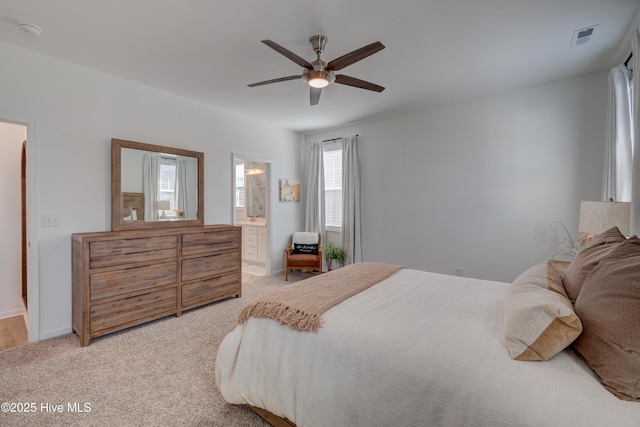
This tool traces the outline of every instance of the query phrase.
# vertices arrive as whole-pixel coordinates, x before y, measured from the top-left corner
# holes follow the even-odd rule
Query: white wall
[[[306,141],[359,133],[361,145],[364,260],[394,262],[410,267],[452,274],[460,266],[466,275],[507,281],[532,264],[553,255],[558,236],[549,223],[561,219],[575,234],[580,199],[599,199],[601,181],[606,105],[606,76],[605,72],[442,107],[407,113],[307,136]],[[34,118],[37,130],[37,186],[38,202],[28,207],[39,216],[43,213],[60,213],[63,225],[38,229],[40,304],[40,338],[52,337],[71,331],[71,233],[110,230],[110,138],[118,138],[205,152],[205,224],[229,223],[232,213],[231,154],[271,160],[271,257],[273,273],[283,270],[282,248],[286,247],[292,231],[304,229],[303,203],[282,203],[277,201],[278,178],[300,179],[304,190],[305,169],[300,167],[307,145],[298,134],[0,42],[0,57],[4,58],[0,83],[0,118],[20,116]]]
[[[40,228],[39,233],[40,339],[71,332],[71,234],[77,232],[106,231],[110,229],[110,139],[116,138],[205,152],[205,224],[230,223],[232,214],[231,172],[232,152],[272,159],[273,177],[299,175],[300,135],[288,131],[111,76],[0,42],[0,56],[3,62],[0,83],[0,116],[21,116],[33,118],[37,124],[38,194],[37,206],[29,206],[38,213],[56,213],[61,215],[61,227]],[[276,191],[271,193],[273,249],[271,253],[274,271],[283,269],[281,241],[301,227],[303,215],[301,206],[278,204]],[[276,178],[272,178],[272,188],[277,188]]]
[[[24,312],[24,305],[22,301],[21,268],[21,249],[22,245],[21,234],[21,155],[23,142],[26,138],[26,130],[24,126],[0,122],[0,237],[0,290],[0,319],[15,316]]]
[[[552,222],[563,221],[571,232],[576,236],[580,200],[598,200],[600,196],[606,119],[607,73],[600,73],[544,84],[446,106],[392,116],[306,136],[307,142],[358,134],[362,181],[362,227],[364,260],[397,263],[413,268],[455,275],[456,267],[462,268],[465,276],[512,282],[519,272],[540,261],[552,257],[561,238],[557,228],[549,229]]]

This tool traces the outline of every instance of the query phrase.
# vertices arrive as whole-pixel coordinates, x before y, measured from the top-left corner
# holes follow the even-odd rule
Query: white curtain
[[[632,162],[633,126],[631,121],[632,101],[631,73],[623,64],[610,69],[609,78],[609,99],[606,136],[605,157],[602,200],[607,200],[611,198],[616,201],[631,202]]]
[[[195,217],[195,213],[189,211],[189,205],[187,202],[187,176],[188,160],[182,156],[178,156],[176,166],[176,199],[177,209],[183,211],[184,217],[186,219]]]
[[[160,157],[159,153],[145,153],[143,159],[143,181],[144,203],[145,210],[144,219],[146,221],[156,221],[158,218],[156,206],[156,203],[158,191],[158,180]]]
[[[348,253],[348,264],[362,262],[361,227],[360,214],[360,173],[358,155],[357,135],[342,138],[342,157],[343,161],[342,168],[343,173],[342,178],[343,211],[341,235],[341,243]]]
[[[632,69],[637,74],[633,80],[633,125],[634,131],[633,154],[633,170],[631,204],[631,234],[640,235],[640,79],[637,75],[640,69],[640,28],[637,28],[632,39]]]
[[[310,152],[307,181],[305,231],[318,232],[322,234],[322,245],[326,245],[325,238],[325,202],[323,150],[321,142],[312,142],[310,145]]]

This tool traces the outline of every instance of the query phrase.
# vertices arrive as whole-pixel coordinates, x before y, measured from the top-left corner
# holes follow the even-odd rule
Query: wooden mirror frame
[[[204,153],[182,149],[117,139],[112,139],[111,160],[111,172],[112,180],[111,184],[112,206],[112,215],[111,222],[113,231],[140,229],[150,229],[201,226],[204,225]],[[193,220],[165,221],[152,221],[148,222],[142,221],[123,222],[121,182],[121,156],[123,148],[127,148],[153,152],[158,152],[170,154],[197,158],[198,162],[197,180],[198,184],[198,218]]]

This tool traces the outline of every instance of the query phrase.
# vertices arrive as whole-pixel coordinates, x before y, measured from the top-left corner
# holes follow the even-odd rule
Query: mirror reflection
[[[123,221],[176,221],[188,219],[197,219],[198,197],[197,191],[198,185],[198,158],[165,153],[146,151],[128,148],[123,148],[121,152],[121,182]]]
[[[203,225],[204,211],[204,154],[194,151],[116,139],[112,139],[112,230],[117,230],[192,226]]]
[[[264,221],[266,217],[266,195],[267,185],[265,172],[267,167],[266,163],[250,162],[240,159],[236,159],[236,221],[248,221],[252,222],[258,220]]]

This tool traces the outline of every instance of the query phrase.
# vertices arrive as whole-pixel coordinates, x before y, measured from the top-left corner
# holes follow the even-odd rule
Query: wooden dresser
[[[226,225],[211,225],[207,226],[169,229],[86,233],[72,234],[72,329],[78,334],[82,346],[89,345],[90,339],[173,314],[180,316],[182,311],[226,298],[241,296],[241,227]]]

